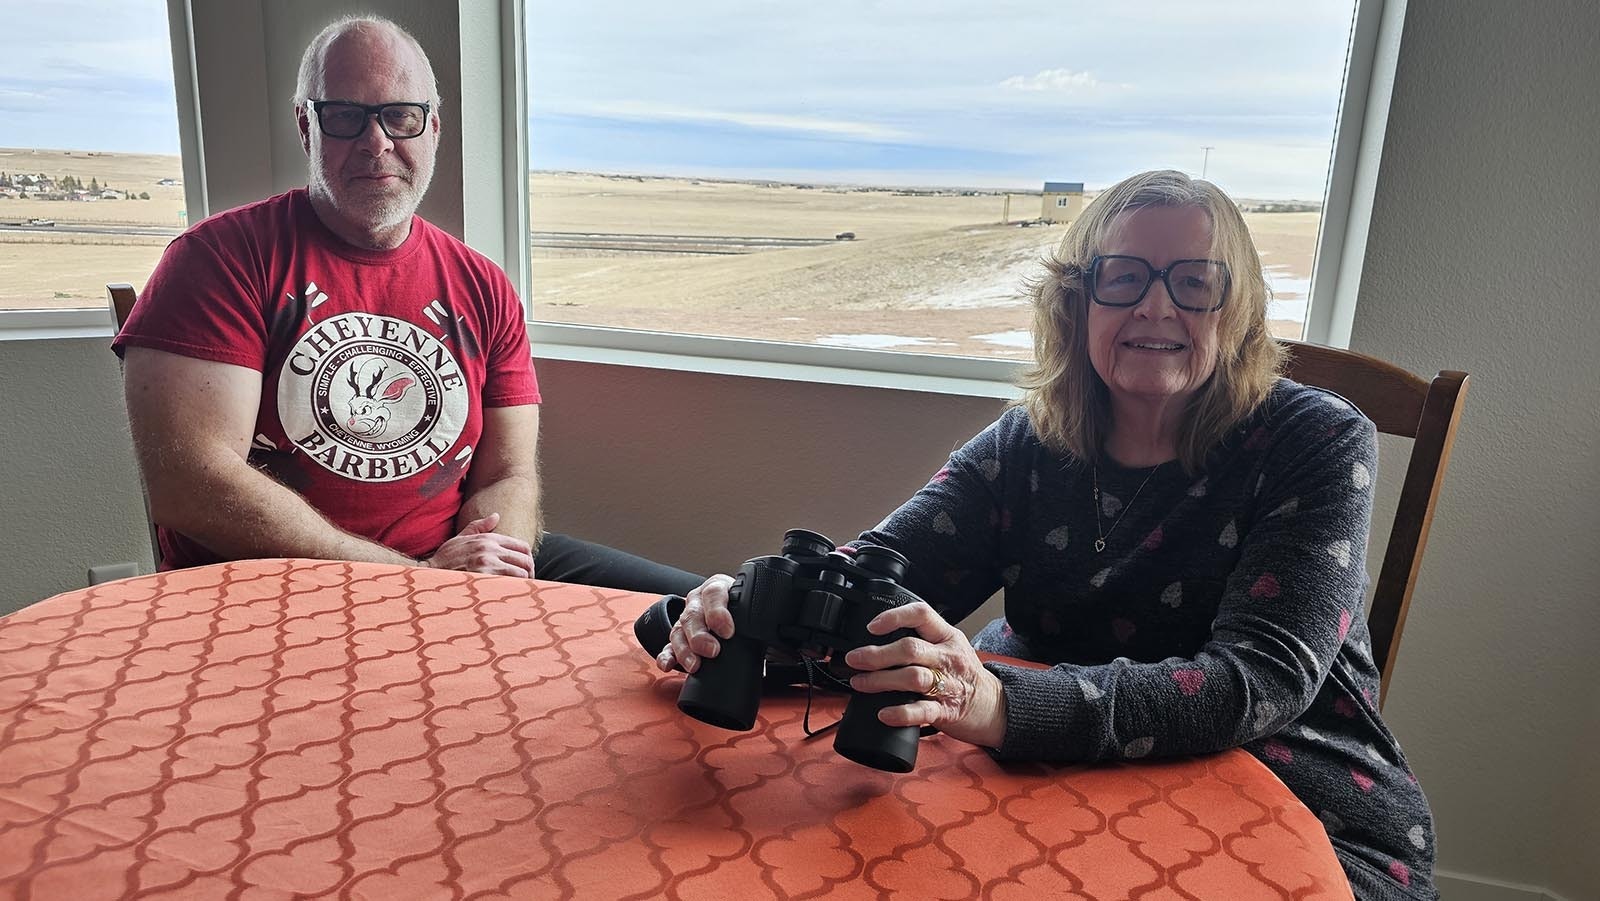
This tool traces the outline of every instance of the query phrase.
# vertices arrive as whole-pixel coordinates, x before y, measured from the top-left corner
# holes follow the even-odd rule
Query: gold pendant
[[[1102,538],[1096,538],[1094,542],[1094,546],[1097,553],[1103,552],[1105,548],[1106,544],[1105,540]]]

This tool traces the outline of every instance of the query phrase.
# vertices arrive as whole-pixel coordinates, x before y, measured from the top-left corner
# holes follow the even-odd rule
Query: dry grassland
[[[1026,282],[1042,271],[1038,261],[1061,240],[1065,227],[1002,225],[1003,195],[971,196],[613,176],[538,173],[532,177],[531,216],[538,230],[825,238],[850,230],[857,238],[814,246],[723,257],[533,248],[534,306],[539,320],[706,333],[740,337],[1024,358],[1032,353],[1022,336],[1031,318],[1023,293]],[[1316,213],[1249,214],[1247,218],[1267,264],[1289,279],[1308,279],[1319,217]],[[1041,200],[1037,195],[1014,194],[1009,208],[1012,221],[1038,216]],[[1299,322],[1277,322],[1277,332],[1298,338]]]
[[[536,232],[812,238],[828,239],[824,244],[733,255],[711,255],[533,248],[533,297],[535,318],[549,321],[805,342],[1011,357],[1029,356],[1024,281],[1042,271],[1037,261],[1058,243],[1065,227],[1003,225],[1004,196],[947,194],[566,173],[534,173],[530,179],[531,218]],[[168,239],[140,236],[0,232],[0,309],[100,307],[105,281],[125,280],[141,288]],[[93,177],[120,189],[149,190],[153,200],[86,203],[0,200],[0,223],[38,216],[68,223],[174,226],[183,208],[182,188],[156,186],[157,180],[182,176],[177,157],[0,150],[0,171]],[[1266,263],[1288,279],[1308,280],[1318,221],[1316,212],[1247,215]],[[1039,196],[1014,193],[1009,206],[1012,223],[1039,215]],[[1281,334],[1299,336],[1299,323],[1274,323]],[[849,230],[855,240],[831,240]]]

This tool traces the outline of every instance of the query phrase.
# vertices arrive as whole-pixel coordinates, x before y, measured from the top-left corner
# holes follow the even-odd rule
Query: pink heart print
[[[1187,696],[1193,696],[1200,691],[1205,681],[1205,672],[1197,669],[1180,669],[1172,672],[1171,677],[1178,685],[1182,693]]]
[[[1263,747],[1263,754],[1269,759],[1282,764],[1287,764],[1293,761],[1293,754],[1287,746],[1276,740],[1268,740]]]
[[[1280,585],[1274,574],[1268,572],[1262,574],[1250,589],[1249,594],[1254,598],[1276,598],[1280,591]]]
[[[1374,784],[1373,778],[1357,769],[1351,768],[1351,774],[1355,785],[1363,792],[1370,792]]]

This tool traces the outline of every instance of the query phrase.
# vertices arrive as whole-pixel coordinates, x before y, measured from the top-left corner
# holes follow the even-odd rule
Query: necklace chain
[[[1163,464],[1156,464],[1150,471],[1132,497],[1123,507],[1109,529],[1103,529],[1101,517],[1101,497],[1098,482],[1097,466],[1092,466],[1094,512],[1096,517],[1097,537],[1094,543],[1096,553],[1103,552],[1109,535],[1115,530],[1144,489]]]

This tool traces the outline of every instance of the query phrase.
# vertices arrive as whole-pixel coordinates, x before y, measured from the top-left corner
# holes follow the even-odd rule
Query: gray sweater
[[[1375,429],[1369,420],[1333,393],[1281,380],[1264,404],[1211,455],[1203,473],[1189,478],[1175,461],[1152,470],[1099,466],[1100,516],[1095,520],[1092,467],[1042,447],[1024,410],[1012,409],[957,451],[925,487],[861,539],[894,547],[912,560],[908,586],[956,623],[1003,587],[1006,616],[985,627],[974,644],[982,650],[1055,665],[1043,671],[990,664],[1005,688],[1007,728],[1000,758],[1080,762],[1205,753],[1241,746],[1261,760],[1322,820],[1358,898],[1433,898],[1433,825],[1427,802],[1377,710],[1379,682],[1363,612],[1366,549],[1376,467]]]

